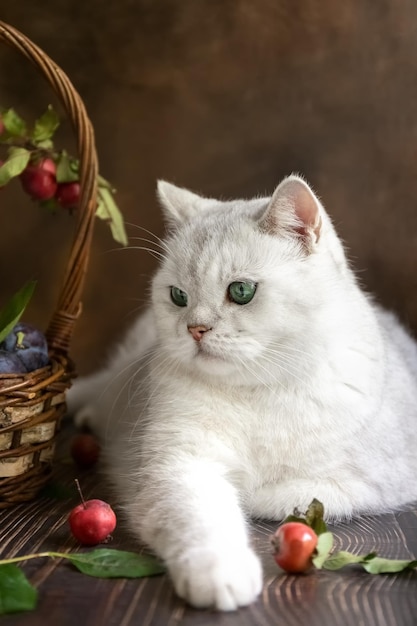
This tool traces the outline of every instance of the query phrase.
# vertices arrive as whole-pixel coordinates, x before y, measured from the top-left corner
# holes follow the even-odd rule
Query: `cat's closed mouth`
[[[197,357],[203,358],[209,360],[226,360],[224,356],[218,353],[213,352],[205,346],[200,343],[200,344],[197,345],[196,356]]]

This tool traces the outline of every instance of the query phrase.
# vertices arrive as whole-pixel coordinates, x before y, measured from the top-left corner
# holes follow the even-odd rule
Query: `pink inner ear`
[[[322,218],[320,204],[310,187],[300,177],[292,176],[285,179],[277,187],[265,212],[259,222],[260,229],[271,234],[286,233],[290,235],[296,233],[300,236],[307,250],[311,250],[311,246],[319,240],[322,226]]]
[[[318,204],[312,192],[307,185],[300,180],[289,180],[280,191],[282,196],[286,197],[293,208],[296,216],[301,223],[295,230],[302,236],[307,236],[312,232],[315,236],[317,242],[320,236],[321,222],[321,218]]]

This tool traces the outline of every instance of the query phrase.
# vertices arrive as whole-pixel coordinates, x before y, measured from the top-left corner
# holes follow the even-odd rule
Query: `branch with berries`
[[[398,573],[403,571],[417,568],[417,559],[395,559],[380,557],[374,552],[363,554],[354,554],[347,551],[335,551],[333,534],[327,528],[324,518],[324,505],[318,500],[313,498],[305,514],[301,514],[297,509],[281,523],[271,538],[274,558],[278,566],[284,571],[290,574],[300,574],[314,569],[319,570],[323,569],[335,571],[350,565],[360,566],[370,574],[379,574]]]
[[[41,206],[50,210],[64,209],[72,213],[77,210],[80,198],[79,160],[69,155],[65,149],[57,150],[53,142],[54,135],[60,124],[59,116],[50,104],[47,109],[35,122],[31,129],[14,109],[0,110],[0,146],[5,152],[5,158],[0,161],[0,188],[6,186],[13,178],[18,178],[24,191]],[[113,238],[122,245],[127,245],[127,238],[121,213],[114,199],[114,190],[111,184],[99,175],[96,216],[104,220],[109,224]]]
[[[60,123],[58,116],[53,107],[49,106],[30,128],[14,109],[0,109],[0,158],[0,177],[0,189],[15,179],[19,179],[23,189],[38,205],[52,211],[63,209],[71,213],[78,210],[80,200],[79,161],[64,150],[55,149],[53,138]],[[12,297],[0,310],[0,375],[27,373],[44,366],[49,362],[46,340],[41,331],[20,321],[34,291],[35,281],[30,281],[17,292]],[[97,201],[96,216],[104,220],[109,224],[113,238],[122,245],[128,245],[122,216],[114,200],[114,190],[109,182],[98,175],[97,186]]]

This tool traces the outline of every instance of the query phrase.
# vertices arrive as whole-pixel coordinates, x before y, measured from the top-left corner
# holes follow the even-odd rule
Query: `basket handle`
[[[74,237],[55,311],[50,320],[46,335],[51,352],[67,356],[75,324],[81,312],[81,296],[85,280],[94,225],[97,202],[97,188],[98,162],[92,125],[87,115],[83,102],[65,73],[43,51],[20,32],[6,23],[0,21],[0,40],[21,52],[44,76],[56,93],[66,112],[76,135],[78,155],[80,164],[80,200]]]

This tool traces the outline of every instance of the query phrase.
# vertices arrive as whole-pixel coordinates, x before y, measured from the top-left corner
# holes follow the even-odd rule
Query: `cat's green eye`
[[[228,293],[230,300],[237,304],[242,305],[249,303],[253,298],[256,292],[257,284],[252,282],[237,281],[231,283],[228,287]]]
[[[170,290],[170,294],[172,302],[176,305],[180,307],[184,307],[187,306],[188,301],[188,297],[186,293],[177,287],[173,286],[171,286]]]

